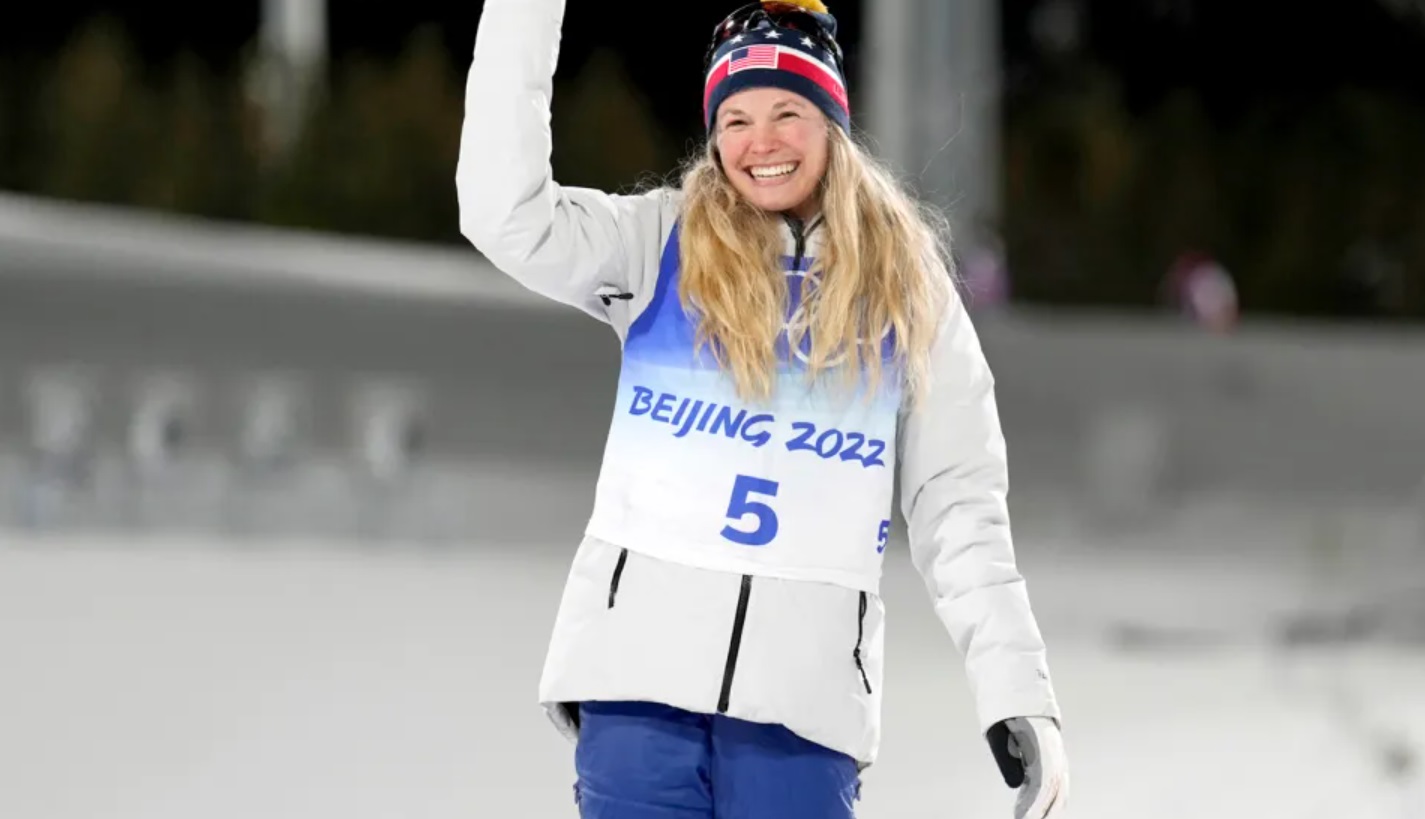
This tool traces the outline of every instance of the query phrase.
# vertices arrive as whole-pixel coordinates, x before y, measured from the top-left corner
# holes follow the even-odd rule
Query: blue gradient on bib
[[[664,249],[654,293],[650,303],[629,328],[624,345],[624,360],[648,365],[714,371],[719,368],[708,348],[697,348],[695,324],[683,309],[678,294],[678,279],[680,271],[679,226],[675,223]],[[788,279],[789,305],[785,323],[790,324],[802,300],[806,283],[814,278],[809,274],[816,259],[808,256],[798,260],[790,256],[782,256],[783,264]],[[810,334],[802,333],[799,345],[801,356],[792,356],[785,326],[777,342],[776,351],[782,374],[805,372],[806,366],[804,359],[810,352]],[[881,343],[882,359],[890,364],[894,350],[893,340],[889,335]],[[888,368],[887,375],[893,374],[894,368]]]

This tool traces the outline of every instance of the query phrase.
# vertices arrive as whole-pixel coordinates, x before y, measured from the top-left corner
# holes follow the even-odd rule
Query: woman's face
[[[716,144],[724,172],[741,195],[760,209],[775,212],[787,212],[804,219],[814,215],[819,207],[819,186],[827,167],[829,145],[828,120],[816,106],[800,95],[776,88],[757,88],[739,92],[727,98],[718,110],[716,122]]]

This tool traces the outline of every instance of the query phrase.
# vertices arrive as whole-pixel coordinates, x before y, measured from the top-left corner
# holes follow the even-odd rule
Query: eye
[[[800,118],[799,112],[788,110],[779,114],[776,119],[780,120]]]
[[[746,119],[736,118],[728,120],[723,123],[723,127],[725,130],[743,127],[747,124]]]

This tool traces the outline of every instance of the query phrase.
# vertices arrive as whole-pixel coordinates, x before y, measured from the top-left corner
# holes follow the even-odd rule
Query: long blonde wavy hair
[[[952,288],[953,265],[945,221],[906,192],[889,172],[840,128],[829,124],[829,164],[820,186],[823,245],[817,257],[818,287],[802,289],[807,320],[789,332],[788,347],[797,351],[805,333],[811,336],[806,376],[814,381],[828,374],[841,374],[845,386],[865,383],[873,395],[886,375],[881,342],[889,331],[894,342],[893,364],[904,391],[913,400],[922,394],[929,368],[929,352]],[[779,214],[766,212],[747,202],[725,176],[711,136],[704,151],[693,159],[682,175],[684,203],[680,227],[681,279],[679,296],[685,311],[697,321],[697,339],[732,378],[741,397],[752,400],[768,398],[775,389],[779,365],[775,346],[787,313],[789,290],[780,259],[784,249]]]

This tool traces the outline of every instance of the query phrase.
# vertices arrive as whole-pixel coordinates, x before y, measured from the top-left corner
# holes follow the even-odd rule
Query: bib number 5
[[[772,542],[778,531],[779,524],[775,511],[765,502],[752,499],[756,495],[775,497],[779,487],[778,482],[738,474],[735,480],[726,517],[738,521],[744,528],[736,528],[730,524],[722,528],[721,535],[731,542],[747,546],[764,546]],[[752,525],[756,528],[746,528]]]

